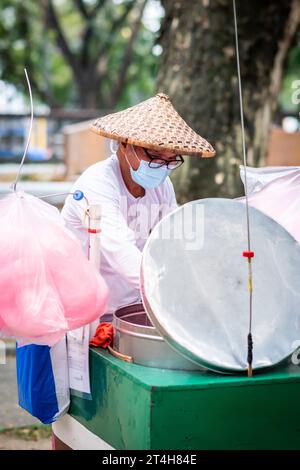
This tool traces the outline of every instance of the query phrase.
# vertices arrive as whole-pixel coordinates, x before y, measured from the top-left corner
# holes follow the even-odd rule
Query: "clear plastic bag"
[[[108,292],[105,282],[90,261],[86,259],[79,242],[65,226],[58,209],[31,195],[21,192],[15,192],[0,200],[0,218],[1,222],[0,239],[0,291],[0,330],[3,334],[17,338],[20,344],[41,344],[51,346],[64,336],[66,332],[80,327],[97,319],[105,312]]]
[[[247,167],[248,198],[250,205],[260,210],[272,218],[280,224],[300,243],[300,167],[275,167],[255,168]],[[240,166],[241,178],[244,184],[244,168]],[[245,198],[238,199],[245,202]]]

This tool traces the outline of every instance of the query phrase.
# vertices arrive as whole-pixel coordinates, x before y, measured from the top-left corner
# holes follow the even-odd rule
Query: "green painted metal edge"
[[[193,388],[209,388],[235,386],[242,386],[249,385],[282,383],[293,382],[300,382],[300,367],[287,362],[281,365],[256,374],[251,378],[240,375],[228,375],[218,374],[208,371],[181,371],[165,369],[157,369],[124,362],[114,357],[104,350],[92,348],[91,354],[99,355],[107,361],[113,369],[118,370],[135,382],[150,390],[154,387],[158,389],[167,387],[177,389],[181,389],[186,387]]]

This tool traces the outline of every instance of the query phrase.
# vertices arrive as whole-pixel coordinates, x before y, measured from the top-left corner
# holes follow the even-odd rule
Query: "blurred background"
[[[190,125],[213,144],[217,151],[216,159],[201,160],[191,158],[173,175],[179,202],[210,196],[234,197],[242,194],[238,168],[241,161],[241,138],[232,6],[231,0],[85,0],[0,0],[0,192],[6,191],[22,155],[29,124],[29,107],[28,94],[23,68],[27,68],[33,91],[35,116],[34,129],[26,165],[23,172],[24,187],[38,194],[69,188],[72,180],[92,163],[108,156],[106,140],[89,132],[90,121],[95,117],[136,104],[159,91],[169,94],[174,105]],[[299,107],[300,99],[300,0],[271,0],[244,2],[237,0],[246,133],[249,164],[253,166],[272,165],[300,165]]]
[[[240,117],[234,35],[232,0],[0,0],[0,196],[6,193],[17,172],[28,134],[30,109],[24,67],[28,70],[33,93],[35,115],[33,133],[20,187],[36,195],[68,191],[79,174],[90,165],[110,155],[107,141],[89,130],[90,122],[96,117],[131,106],[160,92],[167,93],[178,111],[191,127],[212,143],[218,152],[215,159],[186,158],[185,164],[172,176],[179,203],[204,197],[235,197],[243,194],[238,170],[242,160]],[[249,2],[237,0],[241,66],[248,162],[250,166],[300,165],[299,105],[300,101],[300,0],[253,0]],[[37,421],[18,408],[15,378],[14,344],[7,344],[6,367],[0,366],[0,448],[50,448],[50,429],[39,427]],[[64,202],[62,197],[49,201],[59,206]],[[21,436],[23,444],[17,442]]]

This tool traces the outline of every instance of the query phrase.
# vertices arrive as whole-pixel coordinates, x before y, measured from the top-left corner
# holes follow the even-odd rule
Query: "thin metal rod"
[[[243,158],[244,174],[245,183],[244,186],[245,190],[246,208],[247,230],[247,236],[248,252],[251,252],[250,224],[248,195],[247,166],[246,146],[245,139],[244,116],[242,90],[241,75],[240,68],[239,51],[238,32],[236,8],[236,4],[235,0],[233,0],[234,23],[235,31],[235,37],[236,55],[238,79],[239,93],[240,109],[240,113],[242,137]],[[252,376],[252,365],[253,351],[252,328],[252,300],[253,296],[252,275],[252,269],[251,258],[248,258],[248,271],[249,293],[249,331],[247,339],[248,347],[248,377]]]
[[[13,183],[12,187],[13,191],[16,191],[16,189],[20,176],[21,172],[27,153],[29,145],[31,138],[33,123],[33,103],[31,87],[26,68],[24,68],[24,71],[28,87],[30,99],[31,115],[30,122],[30,126],[26,144],[24,152],[18,171],[15,182]]]
[[[62,193],[54,193],[41,196],[36,196],[40,199],[42,199],[52,197],[68,195],[73,195],[76,193],[72,192],[64,192]],[[88,206],[89,206],[89,203],[87,198],[85,197],[87,196],[83,196],[83,198]]]
[[[249,212],[248,195],[247,172],[247,162],[246,151],[245,136],[244,119],[244,115],[242,93],[241,74],[240,69],[239,50],[237,21],[236,6],[235,0],[233,0],[234,19],[235,31],[236,58],[237,64],[238,80],[239,90],[240,112],[241,125],[242,135],[243,161],[244,170],[245,186],[244,184],[245,190],[246,203],[247,225],[247,233],[248,247],[248,251],[250,251],[250,227]]]

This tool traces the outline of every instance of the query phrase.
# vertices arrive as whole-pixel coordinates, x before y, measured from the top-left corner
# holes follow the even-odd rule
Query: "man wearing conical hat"
[[[107,283],[110,293],[108,309],[105,321],[118,308],[141,301],[140,290],[140,269],[142,250],[151,231],[158,221],[177,206],[174,190],[169,176],[184,163],[183,155],[206,157],[215,156],[215,151],[211,145],[189,127],[176,111],[167,95],[161,93],[128,109],[99,118],[92,124],[92,131],[100,135],[111,139],[111,154],[110,158],[90,166],[79,178],[73,186],[73,190],[82,190],[90,204],[101,204],[101,272]],[[85,250],[87,250],[88,235],[83,225],[84,212],[86,208],[84,201],[79,202],[68,196],[62,212],[66,224],[80,239]]]

